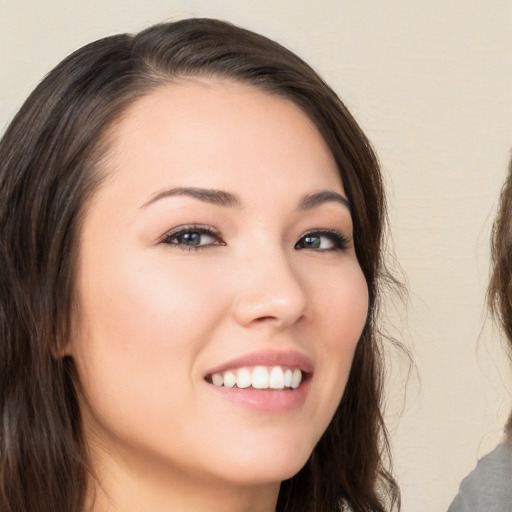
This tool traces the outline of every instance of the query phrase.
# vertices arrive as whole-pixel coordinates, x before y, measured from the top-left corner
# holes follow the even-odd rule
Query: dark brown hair
[[[366,325],[355,354],[349,380],[339,408],[304,468],[297,475],[282,483],[277,511],[310,512],[339,511],[346,505],[355,512],[390,510],[399,504],[398,488],[386,467],[389,462],[389,448],[381,411],[382,361],[376,322],[380,285],[388,275],[383,264],[382,245],[386,218],[383,188],[378,164],[369,142],[339,98],[305,62],[272,40],[227,23],[208,19],[192,19],[150,27],[138,34],[108,37],[85,46],[62,61],[32,93],[10,125],[0,145],[0,511],[5,512],[78,512],[83,510],[86,484],[89,477],[87,453],[73,381],[73,361],[58,356],[69,337],[74,295],[74,272],[81,218],[90,196],[102,182],[101,162],[108,152],[108,133],[128,106],[141,96],[176,79],[195,76],[225,78],[252,85],[290,99],[309,116],[324,137],[338,165],[346,193],[351,204],[357,256],[369,287],[370,307]]]
[[[512,347],[512,159],[511,159],[506,180],[501,192],[497,216],[494,222],[491,239],[491,276],[488,288],[488,302],[490,309],[494,316],[500,323],[505,333],[510,350]],[[507,422],[506,431],[509,437],[512,438],[512,413]]]

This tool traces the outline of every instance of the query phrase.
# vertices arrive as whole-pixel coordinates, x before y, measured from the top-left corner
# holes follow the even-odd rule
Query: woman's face
[[[350,211],[335,162],[322,137],[306,115],[288,100],[244,85],[223,81],[186,80],[157,90],[134,103],[115,128],[111,155],[105,166],[108,177],[89,204],[81,234],[77,284],[79,311],[75,336],[67,350],[76,362],[80,384],[80,403],[87,437],[95,455],[104,461],[110,457],[144,479],[156,467],[171,475],[246,485],[275,483],[293,475],[302,467],[328,425],[342,397],[354,352],[368,313],[367,286],[354,251]]]

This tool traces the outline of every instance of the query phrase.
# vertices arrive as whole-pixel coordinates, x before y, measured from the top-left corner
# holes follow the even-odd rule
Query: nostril
[[[257,318],[253,321],[257,322],[261,323],[261,322],[277,320],[278,319],[274,316],[263,316],[258,318]]]

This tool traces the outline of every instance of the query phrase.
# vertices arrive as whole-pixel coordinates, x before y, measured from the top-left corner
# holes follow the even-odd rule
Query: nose
[[[293,325],[305,315],[308,303],[305,283],[301,281],[299,273],[291,264],[291,257],[286,255],[284,250],[275,250],[251,255],[243,260],[236,272],[234,314],[236,321],[241,325],[247,327],[253,325],[266,323],[280,329]]]

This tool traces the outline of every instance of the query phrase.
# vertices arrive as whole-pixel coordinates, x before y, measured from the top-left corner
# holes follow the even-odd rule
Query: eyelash
[[[188,251],[196,251],[206,249],[212,246],[225,246],[222,233],[210,226],[202,225],[185,225],[174,229],[166,234],[162,239],[160,243],[175,246],[181,250]],[[306,249],[320,252],[337,251],[342,251],[348,248],[349,242],[348,238],[337,231],[316,229],[303,233],[293,248],[299,250]],[[173,241],[184,235],[207,235],[216,241],[214,242],[205,244],[191,245],[178,241]],[[315,247],[309,247],[302,245],[307,239],[322,238],[328,239],[332,246],[327,248]]]
[[[197,225],[185,225],[174,229],[166,234],[163,238],[160,243],[171,245],[175,246],[181,250],[188,251],[195,251],[211,247],[212,245],[225,246],[226,244],[223,240],[222,233],[209,226]],[[202,245],[188,245],[182,242],[176,242],[172,240],[188,234],[192,234],[207,235],[216,240],[216,242]]]
[[[320,252],[329,251],[343,251],[347,249],[349,245],[349,239],[337,231],[333,230],[312,230],[303,234],[300,238],[295,245],[294,249],[305,249],[316,250]],[[322,237],[327,237],[332,244],[332,247],[328,248],[306,247],[300,247],[300,243],[305,240],[309,238],[319,238]]]

